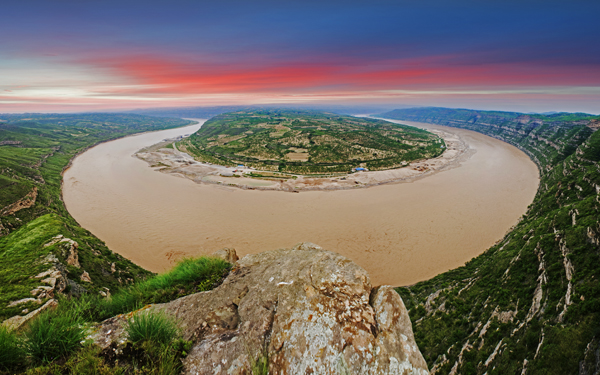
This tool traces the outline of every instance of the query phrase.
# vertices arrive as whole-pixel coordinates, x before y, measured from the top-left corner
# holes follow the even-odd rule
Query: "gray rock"
[[[34,302],[38,304],[41,304],[42,302],[41,300],[33,298],[25,298],[19,300],[10,302],[7,307],[12,307],[31,302]]]
[[[30,321],[39,314],[43,311],[49,308],[55,307],[59,304],[53,299],[49,299],[44,305],[37,309],[31,312],[24,316],[18,315],[12,317],[2,322],[2,326],[6,327],[9,330],[17,330],[25,324]]]
[[[70,289],[69,294],[76,297],[80,297],[83,294],[88,293],[88,290],[73,280],[69,279],[68,278],[68,283],[70,287]]]
[[[62,293],[67,286],[66,269],[60,262],[56,262],[46,271],[40,273],[33,278],[42,279],[41,282],[50,285],[48,286],[40,286],[32,290],[31,294],[35,296],[39,299],[46,298],[54,298],[56,293]]]
[[[269,374],[428,374],[427,366],[414,340],[411,323],[406,309],[399,295],[389,286],[372,288],[366,271],[341,255],[321,249],[313,244],[306,243],[297,245],[292,249],[283,249],[246,256],[238,262],[222,285],[211,291],[187,296],[165,304],[155,305],[146,311],[161,310],[175,317],[181,328],[185,339],[194,341],[193,348],[184,360],[184,374],[250,374],[252,364],[261,358],[268,358]],[[110,332],[111,339],[98,338],[98,343],[105,347],[112,341],[123,342],[123,335],[117,327],[117,319],[112,318],[99,328],[98,332]]]
[[[228,262],[233,264],[237,262],[239,259],[235,249],[229,248],[223,248],[213,253],[211,256],[214,257],[220,258]]]

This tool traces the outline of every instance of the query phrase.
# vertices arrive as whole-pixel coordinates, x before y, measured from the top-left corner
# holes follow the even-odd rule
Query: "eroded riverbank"
[[[472,156],[455,167],[408,183],[394,183],[370,188],[334,191],[308,191],[298,194],[274,191],[240,190],[217,185],[196,184],[189,180],[157,172],[143,161],[131,156],[137,151],[165,139],[193,132],[198,126],[138,135],[99,145],[76,158],[64,177],[64,195],[67,208],[80,224],[106,242],[109,247],[144,267],[156,271],[168,269],[172,261],[183,256],[207,254],[223,247],[235,247],[241,255],[290,246],[298,242],[309,241],[351,258],[368,271],[374,284],[407,285],[461,265],[483,251],[503,236],[525,211],[533,199],[538,185],[538,170],[526,155],[513,146],[475,132],[426,124],[409,124],[456,134],[465,141]]]

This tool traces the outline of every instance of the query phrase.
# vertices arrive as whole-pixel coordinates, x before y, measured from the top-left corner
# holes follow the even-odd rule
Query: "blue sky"
[[[600,113],[600,89],[600,1],[594,1],[233,1],[203,2],[183,0],[169,1],[69,1],[24,1],[4,4],[0,19],[0,112],[29,111],[68,111],[156,106],[276,103],[326,101],[337,104],[434,105],[529,111],[567,110]]]

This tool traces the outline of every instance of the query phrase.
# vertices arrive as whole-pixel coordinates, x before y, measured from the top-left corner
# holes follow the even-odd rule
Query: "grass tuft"
[[[141,313],[129,320],[128,325],[126,329],[129,336],[129,340],[133,345],[133,352],[138,353],[129,359],[134,368],[139,370],[145,374],[168,375],[173,375],[181,373],[182,365],[181,358],[187,355],[187,353],[191,348],[192,343],[181,339],[180,332],[175,321],[163,312],[150,312],[148,313]]]
[[[65,357],[80,348],[81,344],[85,337],[84,331],[81,326],[82,321],[81,316],[77,310],[64,310],[59,313],[58,311],[50,311],[42,313],[39,317],[32,322],[25,333],[27,351],[33,361],[37,363],[48,363],[59,358]]]
[[[130,319],[126,330],[129,336],[129,340],[135,344],[145,341],[153,342],[158,344],[165,345],[173,341],[178,336],[179,330],[174,320],[170,317],[161,312],[151,312],[147,313],[138,313],[134,318]]]
[[[13,370],[23,365],[25,357],[25,351],[22,340],[13,331],[9,331],[6,327],[0,325],[0,370],[8,371]]]
[[[260,354],[256,360],[255,360],[251,358],[251,369],[252,375],[269,375],[269,360],[268,355],[267,353],[263,353],[261,354]]]

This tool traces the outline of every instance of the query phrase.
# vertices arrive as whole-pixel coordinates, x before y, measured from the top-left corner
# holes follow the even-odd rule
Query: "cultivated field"
[[[320,112],[283,110],[256,110],[233,112],[217,116],[205,123],[199,131],[177,145],[179,149],[184,150],[200,161],[229,166],[241,164],[265,171],[275,171],[305,175],[337,172],[346,173],[355,168],[361,167],[370,170],[381,170],[403,167],[413,160],[437,157],[444,151],[445,145],[442,139],[432,133],[414,127],[399,125],[380,120],[352,117]]]

